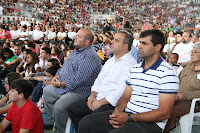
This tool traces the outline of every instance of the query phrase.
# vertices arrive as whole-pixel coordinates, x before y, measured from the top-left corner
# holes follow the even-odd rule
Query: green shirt
[[[15,59],[16,59],[16,56],[14,55],[10,58],[5,59],[5,61],[4,61],[6,64],[9,63]],[[12,70],[11,69],[7,69],[7,68],[4,70],[8,71]],[[5,68],[2,69],[3,71],[4,69]]]

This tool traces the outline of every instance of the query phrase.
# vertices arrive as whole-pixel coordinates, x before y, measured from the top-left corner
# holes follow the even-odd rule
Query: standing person
[[[101,61],[99,57],[92,47],[91,45],[93,41],[93,34],[90,30],[86,29],[82,29],[78,31],[74,44],[76,48],[69,56],[65,61],[62,68],[59,69],[56,74],[52,80],[52,84],[45,87],[43,91],[44,101],[45,105],[45,109],[47,112],[48,117],[49,121],[49,125],[46,125],[43,127],[48,128],[53,128],[53,125],[55,121],[55,127],[54,125],[55,132],[59,133],[63,133],[65,130],[66,125],[68,117],[68,115],[67,110],[70,105],[79,100],[88,97],[90,93],[90,89],[94,82],[94,81],[99,73],[101,68]]]
[[[128,76],[126,83],[127,84],[124,92],[117,104],[114,111],[111,110],[109,111],[99,113],[95,113],[85,116],[79,123],[79,127],[78,132],[81,133],[120,133],[118,132],[127,133],[145,133],[149,132],[154,133],[161,133],[164,128],[168,118],[170,117],[173,106],[178,88],[178,78],[176,77],[174,69],[166,62],[159,56],[161,52],[165,43],[165,35],[159,30],[152,29],[154,30],[147,30],[142,32],[140,36],[139,57],[145,60],[139,64],[133,66]]]
[[[192,21],[192,18],[189,18],[188,22],[185,26],[185,31],[190,32],[188,33],[194,34],[195,25]]]
[[[13,81],[11,85],[11,89],[8,93],[10,102],[14,102],[10,109],[9,110],[6,116],[0,124],[0,132],[3,132],[8,126],[12,121],[12,132],[15,133],[23,132],[30,133],[41,133],[44,131],[43,128],[43,121],[41,113],[35,104],[29,100],[28,99],[33,89],[33,85],[30,81],[22,79],[18,79],[14,81]]]
[[[123,93],[124,89],[126,85],[125,80],[126,82],[127,75],[131,68],[136,62],[132,56],[130,52],[132,44],[133,38],[132,34],[126,31],[123,31],[123,30],[118,32],[115,36],[113,42],[112,40],[111,51],[113,52],[114,56],[107,61],[102,69],[102,70],[95,81],[91,89],[91,93],[89,99],[86,98],[71,105],[68,110],[69,115],[72,120],[72,121],[75,126],[77,132],[78,130],[78,124],[81,119],[85,116],[94,112],[101,112],[109,110],[114,108],[115,107],[118,100],[121,96]]]
[[[175,127],[177,121],[178,122],[180,118],[180,117],[184,116],[184,115],[189,113],[192,99],[195,98],[199,98],[200,96],[200,54],[200,43],[198,43],[194,45],[191,52],[191,63],[186,66],[179,75],[180,84],[179,85],[179,91],[177,95],[172,114],[169,119],[165,128],[164,133],[169,133],[169,131]],[[194,111],[197,112],[195,111],[199,112],[200,111],[200,107],[198,103]]]

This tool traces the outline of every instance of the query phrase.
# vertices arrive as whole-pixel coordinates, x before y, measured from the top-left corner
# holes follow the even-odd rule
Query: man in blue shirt
[[[45,87],[43,93],[45,105],[45,109],[47,113],[49,121],[49,125],[53,125],[55,121],[54,129],[56,133],[62,133],[64,132],[68,117],[67,108],[73,103],[81,99],[88,97],[90,93],[90,89],[94,82],[94,81],[99,73],[101,68],[101,60],[100,58],[92,47],[91,45],[93,41],[94,37],[92,32],[90,30],[86,29],[83,29],[79,30],[76,37],[75,38],[74,44],[76,48],[69,56],[64,63],[63,67],[58,70],[56,75],[52,80],[52,84]],[[49,126],[52,127],[54,126]]]

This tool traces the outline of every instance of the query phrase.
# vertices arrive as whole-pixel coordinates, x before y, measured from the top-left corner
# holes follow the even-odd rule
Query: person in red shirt
[[[10,102],[14,102],[10,109],[9,110],[6,116],[0,124],[0,132],[3,132],[10,123],[12,122],[12,133],[26,132],[27,133],[42,133],[44,132],[43,121],[41,113],[35,104],[29,100],[28,99],[31,94],[34,87],[32,82],[28,80],[22,79],[16,79],[18,80],[14,80],[11,85],[11,89],[8,93]]]
[[[12,37],[10,32],[8,31],[10,30],[6,30],[8,29],[4,26],[6,25],[1,25],[0,30],[0,46],[1,46],[5,43],[6,39],[11,39],[12,41]]]

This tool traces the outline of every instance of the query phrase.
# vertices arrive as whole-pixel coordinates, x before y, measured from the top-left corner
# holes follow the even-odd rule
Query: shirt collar
[[[141,66],[143,68],[143,72],[145,72],[150,69],[155,70],[157,69],[163,60],[160,56],[158,59],[152,66],[145,70],[144,67],[145,63],[145,59],[142,63]]]
[[[78,53],[83,51],[87,49],[90,49],[91,47],[91,45],[88,46],[83,48],[76,48],[76,50]]]

